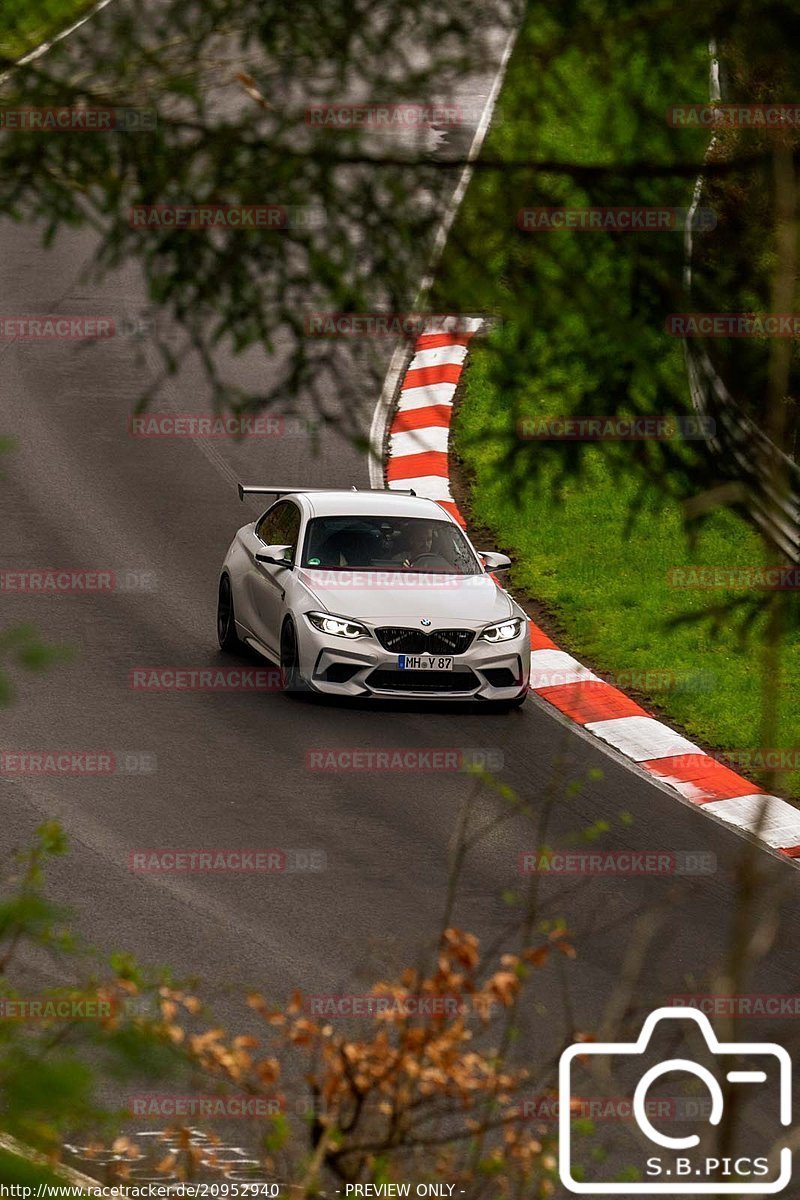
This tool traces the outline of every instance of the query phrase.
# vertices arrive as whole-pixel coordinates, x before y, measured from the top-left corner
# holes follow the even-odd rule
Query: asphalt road
[[[3,626],[33,621],[49,640],[74,647],[75,658],[40,677],[16,673],[17,702],[3,714],[5,750],[88,749],[149,752],[158,766],[152,775],[0,779],[1,846],[22,847],[43,818],[57,818],[69,834],[71,853],[52,867],[53,891],[74,908],[82,935],[103,951],[125,948],[147,963],[170,963],[178,977],[200,975],[224,1023],[237,1028],[247,1019],[239,996],[252,985],[279,1001],[297,987],[310,993],[356,991],[412,960],[435,934],[444,904],[448,867],[463,804],[476,785],[459,773],[320,773],[305,768],[308,749],[343,747],[492,748],[505,758],[499,774],[539,815],[551,803],[547,842],[562,845],[588,824],[609,821],[602,845],[643,850],[703,850],[716,855],[716,871],[699,877],[604,877],[547,881],[542,888],[543,913],[568,920],[579,954],[565,971],[575,1021],[593,1028],[619,987],[636,920],[650,912],[667,914],[650,948],[635,1004],[648,1008],[692,987],[723,956],[735,906],[736,868],[747,843],[563,725],[544,704],[531,698],[520,712],[504,715],[429,706],[367,707],[293,701],[278,694],[145,693],[131,690],[128,673],[134,666],[230,667],[216,647],[214,617],[219,563],[236,528],[259,510],[239,503],[234,480],[369,486],[366,460],[333,432],[323,434],[318,456],[302,434],[240,443],[131,439],[126,419],[156,361],[148,341],[118,338],[84,346],[54,342],[0,343],[3,428],[19,440],[2,465],[0,569],[48,567],[143,572],[151,587],[95,596],[3,596]],[[88,232],[69,232],[45,253],[33,228],[0,222],[0,281],[4,312],[130,313],[143,295],[136,267],[90,288],[80,278],[94,245]],[[468,855],[454,919],[489,944],[513,937],[514,916],[502,893],[520,885],[516,856],[534,844],[530,822],[509,815],[505,800],[482,788],[473,802],[478,820],[504,815]],[[328,868],[319,873],[268,876],[237,874],[140,875],[129,871],[128,856],[135,848],[277,847],[323,850]],[[751,911],[780,891],[781,923],[748,984],[751,992],[790,993],[796,986],[800,913],[796,868],[758,851],[763,876]],[[568,1026],[561,973],[548,967],[537,979],[524,1019],[553,1048]],[[187,411],[203,408],[202,379],[187,369],[167,385],[159,408]],[[26,960],[31,980],[56,982],[61,971],[39,953]],[[253,355],[230,366],[239,381],[256,380],[271,364]],[[772,1022],[747,1031],[788,1038],[789,1023]],[[375,396],[364,394],[363,425],[367,430]]]

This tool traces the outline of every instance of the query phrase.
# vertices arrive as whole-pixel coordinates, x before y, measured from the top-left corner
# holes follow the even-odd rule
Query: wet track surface
[[[444,906],[449,863],[464,798],[474,792],[474,817],[480,823],[506,810],[502,798],[459,773],[334,773],[306,768],[308,750],[334,748],[486,748],[503,755],[498,776],[538,812],[551,803],[546,841],[558,845],[586,826],[605,819],[613,827],[602,845],[641,850],[700,850],[716,856],[716,870],[701,876],[567,878],[542,884],[543,914],[567,918],[579,956],[565,971],[577,1023],[595,1026],[621,977],[634,919],[657,909],[669,915],[648,956],[642,1003],[656,1005],[700,977],[723,950],[733,908],[742,839],[567,728],[542,702],[530,699],[521,711],[497,716],[471,707],[310,703],[267,692],[139,692],[129,685],[132,668],[256,668],[255,659],[231,660],[217,651],[214,622],[218,568],[235,529],[260,511],[237,500],[235,481],[368,487],[366,458],[331,430],[322,434],[318,454],[302,431],[244,443],[129,437],[127,418],[156,362],[147,340],[119,337],[95,344],[0,342],[3,428],[18,440],[3,464],[0,569],[56,568],[113,571],[125,586],[106,595],[4,595],[3,625],[33,621],[49,641],[73,647],[75,658],[40,677],[15,673],[16,703],[2,714],[6,750],[82,749],[145,755],[146,771],[92,776],[0,778],[3,850],[25,845],[41,820],[55,817],[66,828],[72,851],[51,868],[54,894],[74,908],[82,935],[104,952],[124,948],[146,963],[170,964],[178,977],[199,976],[221,1022],[233,1030],[250,1025],[243,992],[256,986],[277,1004],[296,987],[307,993],[364,992],[372,981],[404,967],[435,935]],[[89,288],[80,278],[93,245],[89,233],[64,235],[45,253],[32,228],[0,223],[0,278],[6,314],[57,311],[119,317],[143,302],[135,268]],[[494,946],[515,928],[503,889],[519,887],[518,855],[532,848],[531,824],[509,816],[476,845],[467,860],[454,920]],[[131,851],[158,848],[316,849],[324,856],[325,870],[274,874],[141,874],[129,869]],[[790,993],[795,986],[799,911],[796,868],[762,853],[764,899],[772,885],[784,890],[782,923],[774,945],[755,972],[751,992]],[[549,1046],[559,1043],[568,1025],[559,972],[545,971],[524,1021],[533,1039],[546,1031]],[[188,368],[164,387],[159,410],[202,411],[203,381]],[[43,986],[64,982],[45,955],[25,960],[30,982]],[[228,366],[239,383],[255,382],[270,363],[254,355]],[[360,421],[367,430],[375,395],[366,392]],[[781,1021],[750,1031],[779,1038]]]

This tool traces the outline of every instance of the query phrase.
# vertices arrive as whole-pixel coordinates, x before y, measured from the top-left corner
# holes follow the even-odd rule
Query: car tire
[[[217,623],[217,633],[219,645],[224,652],[234,654],[241,653],[244,647],[237,633],[232,589],[229,577],[224,574],[220,580],[218,594]]]
[[[307,693],[311,690],[310,686],[301,674],[299,663],[299,654],[295,627],[291,617],[287,617],[281,630],[280,653],[280,662],[283,692],[295,695]]]

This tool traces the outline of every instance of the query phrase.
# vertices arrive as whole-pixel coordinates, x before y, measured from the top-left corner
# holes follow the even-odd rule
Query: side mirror
[[[479,551],[479,554],[484,563],[486,573],[507,570],[511,565],[511,560],[507,555],[497,552]]]
[[[264,552],[257,552],[255,555],[255,561],[288,568],[292,568],[292,547],[289,545],[272,545],[267,547]]]

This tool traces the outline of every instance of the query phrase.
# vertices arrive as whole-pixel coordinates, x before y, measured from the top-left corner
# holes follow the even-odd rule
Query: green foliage
[[[0,630],[0,664],[7,660],[30,673],[43,673],[52,666],[71,660],[73,653],[70,648],[46,643],[33,625],[25,624]],[[0,667],[0,708],[14,702],[14,689],[10,675]],[[0,454],[12,452],[16,447],[16,438],[0,435]]]
[[[765,623],[758,611],[760,597],[742,592],[674,588],[669,581],[669,569],[700,563],[728,568],[758,566],[763,553],[758,537],[731,513],[719,512],[707,519],[692,548],[684,540],[681,510],[675,500],[659,504],[651,493],[633,526],[629,520],[641,494],[637,482],[616,477],[600,447],[586,447],[582,477],[562,486],[558,503],[550,497],[559,468],[546,443],[539,443],[541,480],[516,497],[509,493],[501,446],[514,435],[508,415],[479,355],[470,370],[455,436],[458,451],[473,472],[472,513],[517,560],[511,583],[546,603],[558,617],[561,642],[614,682],[615,676],[645,680],[643,699],[683,726],[690,735],[724,751],[752,751],[762,745],[759,718],[761,702],[760,659]],[[796,695],[800,686],[800,630],[796,615],[784,642],[779,700],[782,724],[777,746],[789,749],[798,744]],[[800,795],[800,773],[785,772],[779,786],[790,795]],[[787,600],[797,614],[797,594]],[[646,680],[656,680],[648,696]],[[658,679],[668,683],[659,691]]]
[[[4,1148],[0,1148],[0,1183],[6,1187],[14,1185],[33,1189],[30,1194],[35,1194],[38,1187],[64,1186],[64,1181],[47,1168]]]
[[[135,258],[160,315],[176,319],[187,334],[188,349],[175,352],[175,338],[154,334],[166,374],[194,354],[205,371],[214,404],[246,412],[279,399],[284,411],[302,391],[320,413],[331,378],[335,378],[340,401],[334,417],[354,439],[362,434],[365,379],[379,383],[385,365],[383,353],[371,353],[361,340],[307,337],[303,317],[312,311],[408,311],[441,214],[429,197],[439,194],[443,169],[455,180],[474,126],[458,130],[441,152],[435,131],[375,141],[372,131],[318,127],[305,119],[308,105],[362,99],[421,102],[451,98],[452,83],[486,58],[490,32],[481,0],[445,0],[435,6],[417,0],[385,10],[366,1],[319,6],[316,0],[299,0],[291,5],[259,0],[133,0],[110,5],[40,61],[14,71],[4,85],[3,104],[117,106],[147,110],[157,118],[152,130],[98,135],[5,131],[0,146],[0,212],[17,220],[41,218],[46,242],[64,225],[92,224],[99,233],[97,274]],[[217,232],[133,228],[128,216],[133,205],[274,203],[293,216],[287,228]],[[220,371],[212,351],[222,345],[238,354],[254,347],[272,357],[269,386],[263,393],[235,389]],[[495,21],[510,28],[519,18],[512,3],[500,0]],[[418,54],[420,28],[425,28],[426,54]],[[217,66],[223,31],[225,68]],[[207,87],[210,68],[217,84]]]
[[[741,305],[745,286],[755,307],[768,310],[773,214],[758,181],[772,170],[773,135],[753,142],[741,137],[721,161],[712,161],[703,168],[712,196],[745,173],[748,181],[748,207],[732,218],[730,198],[718,214],[717,229],[694,235],[695,255],[704,268],[690,304],[683,291],[684,241],[681,232],[617,233],[575,231],[526,232],[518,228],[518,214],[533,206],[630,206],[687,207],[707,149],[707,129],[669,127],[668,107],[708,100],[708,30],[724,28],[727,45],[749,46],[753,25],[759,28],[759,54],[791,79],[796,77],[795,52],[787,38],[788,30],[767,0],[723,14],[719,5],[663,7],[581,0],[572,6],[530,5],[480,167],[456,222],[434,293],[434,308],[493,312],[500,325],[475,356],[491,419],[480,429],[462,427],[459,447],[468,461],[490,451],[508,498],[519,496],[521,507],[546,494],[561,498],[578,478],[594,489],[594,456],[584,443],[529,441],[518,435],[518,422],[533,416],[678,415],[692,413],[681,342],[665,332],[665,317],[688,307],[719,312],[734,295],[727,282],[734,272]],[[603,444],[602,469],[608,491],[624,486],[628,513],[657,520],[659,508],[671,500],[681,521],[689,520],[678,504],[738,475],[729,460],[716,456],[703,440]],[[767,409],[767,343],[730,347],[734,389],[756,417]],[[603,504],[598,502],[594,520],[603,521]],[[784,15],[796,31],[796,16]]]
[[[698,240],[693,257],[693,290],[698,310],[765,313],[774,310],[773,293],[776,271],[781,264],[775,233],[775,214],[778,205],[774,151],[782,146],[797,159],[800,141],[798,128],[719,130],[712,155],[716,161],[733,163],[741,156],[763,155],[761,162],[706,181],[701,201],[720,215],[717,235]],[[786,104],[786,97],[793,93],[800,62],[800,49],[794,40],[772,38],[762,27],[755,41],[749,28],[746,38],[734,34],[724,37],[719,49],[723,70],[723,98],[757,104]],[[757,421],[762,412],[774,340],[763,338],[708,339],[704,347],[736,400]],[[796,338],[788,343],[790,356],[788,394],[786,398],[786,446],[796,460],[800,451],[800,343]],[[797,312],[800,293],[796,268],[792,270],[794,302],[790,310]],[[800,231],[795,220],[795,238],[800,251]]]
[[[66,837],[57,822],[46,822],[38,828],[33,846],[12,856],[11,863],[0,865],[0,1000],[6,1008],[0,1019],[0,1122],[6,1131],[43,1150],[57,1153],[67,1131],[113,1129],[117,1118],[97,1100],[98,1080],[156,1078],[175,1073],[178,1059],[159,1019],[147,1020],[125,1010],[125,1002],[131,995],[152,1000],[152,1010],[159,1015],[157,996],[162,977],[147,978],[127,956],[117,956],[110,972],[101,977],[87,976],[80,987],[61,987],[35,991],[18,983],[18,962],[23,950],[46,949],[57,964],[69,953],[72,961],[72,976],[80,969],[85,951],[69,929],[70,912],[49,900],[45,891],[47,862],[67,851]],[[30,1006],[68,1002],[72,1007],[54,1016],[35,1014]],[[85,1002],[95,1005],[92,1016],[79,1006]]]
[[[96,0],[9,0],[4,0],[2,15],[0,19],[0,65],[4,59],[13,61],[72,23],[91,7]]]
[[[495,330],[472,349],[453,439],[471,485],[471,515],[519,560],[511,581],[553,610],[563,643],[608,675],[659,671],[676,681],[664,690],[641,688],[642,697],[705,742],[722,750],[751,750],[762,745],[760,659],[765,632],[765,593],[675,589],[668,581],[668,569],[688,565],[757,566],[764,560],[761,539],[739,512],[713,511],[689,527],[684,501],[722,482],[725,473],[703,442],[557,442],[520,437],[520,422],[531,417],[691,413],[682,345],[663,331],[666,314],[682,309],[683,238],[680,233],[522,232],[516,228],[520,209],[546,205],[687,205],[708,144],[707,130],[670,128],[665,118],[669,105],[705,101],[708,91],[707,28],[714,27],[715,9],[686,6],[647,14],[640,5],[580,2],[572,7],[531,6],[511,64],[483,158],[510,164],[505,174],[479,169],[453,230],[434,295],[434,307],[489,311],[499,318]],[[796,593],[786,600],[788,632],[782,656],[780,747],[798,744],[794,697],[800,680],[800,607]],[[785,35],[768,6],[759,3],[722,21],[730,42],[745,44],[757,23],[760,54],[783,64]],[[764,346],[750,349],[747,371],[737,357],[737,387],[764,406]],[[694,237],[707,276],[735,232],[723,211],[717,231]],[[755,244],[768,240],[754,174],[749,244],[735,259],[737,280],[749,279],[747,261]],[[767,307],[765,267],[751,273],[761,307]],[[779,787],[800,795],[800,773],[782,774]],[[707,289],[697,306],[719,309]],[[741,155],[753,149],[740,139],[736,149]]]
[[[19,625],[0,631],[0,661],[8,660],[27,671],[40,673],[61,662],[69,661],[73,653],[68,647],[58,646],[46,643],[32,625]],[[0,706],[5,706],[11,703],[14,697],[14,690],[11,679],[6,671],[0,670]]]
[[[262,1138],[262,1146],[268,1154],[277,1154],[286,1146],[290,1135],[290,1127],[287,1119],[282,1113],[268,1117],[268,1129]]]

